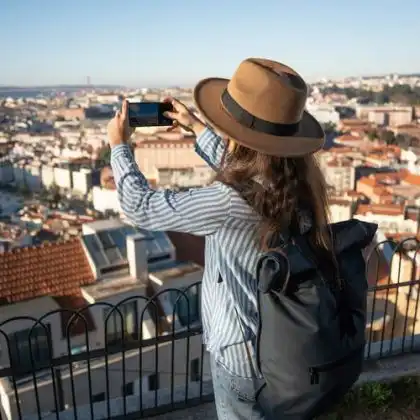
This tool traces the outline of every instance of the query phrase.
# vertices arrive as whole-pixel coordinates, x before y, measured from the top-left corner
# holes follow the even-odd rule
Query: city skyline
[[[265,56],[290,64],[310,82],[323,77],[332,78],[367,76],[377,74],[393,74],[416,73],[420,71],[420,57],[412,55],[419,32],[415,17],[420,14],[420,4],[413,0],[397,2],[373,0],[367,4],[359,0],[344,6],[330,0],[322,0],[316,4],[300,2],[292,4],[281,1],[267,0],[265,10],[249,0],[242,1],[240,7],[217,0],[207,7],[209,3],[180,1],[175,5],[166,0],[136,2],[127,1],[123,10],[116,2],[93,0],[86,4],[78,0],[69,4],[58,4],[50,0],[43,0],[43,12],[39,13],[22,0],[2,4],[2,15],[0,19],[0,37],[6,41],[0,72],[0,86],[83,85],[89,75],[93,85],[156,86],[180,85],[191,86],[201,78],[209,76],[230,77],[240,60],[248,56]]]
[[[68,88],[72,89],[77,88],[85,88],[90,86],[93,88],[115,89],[126,88],[147,88],[147,86],[126,86],[122,84],[97,84],[91,81],[90,84],[84,83],[79,83],[71,84],[61,83],[49,85],[6,85],[0,84],[0,90],[25,89],[41,89]],[[346,76],[339,78],[326,78],[329,82],[349,80],[353,79],[386,78],[386,77],[396,75],[400,77],[420,77],[420,70],[407,73],[398,73],[394,72],[381,74],[370,74],[354,76]],[[177,85],[172,83],[165,84],[160,85],[150,86],[148,88],[154,89],[177,88],[189,88],[194,86]],[[320,82],[322,78],[315,80],[311,80],[312,83]]]

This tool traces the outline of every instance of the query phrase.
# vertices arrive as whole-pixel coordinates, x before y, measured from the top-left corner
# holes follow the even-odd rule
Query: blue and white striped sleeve
[[[222,138],[215,133],[209,128],[207,128],[197,137],[195,147],[196,153],[205,160],[208,165],[215,171],[219,169],[221,165],[222,159],[226,149],[226,145]]]
[[[146,179],[139,169],[128,146],[124,145],[113,146],[111,153],[111,164],[117,189],[120,205],[125,215],[131,222],[140,227],[149,230],[164,231],[168,230],[191,233],[202,236],[209,235],[217,231],[229,216],[230,212],[230,193],[228,188],[219,182],[206,187],[193,189],[183,192],[179,192],[168,190],[154,190],[150,188]]]

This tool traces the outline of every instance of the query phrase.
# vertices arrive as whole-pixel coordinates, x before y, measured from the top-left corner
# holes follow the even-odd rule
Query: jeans
[[[264,383],[263,379],[254,379],[235,376],[230,373],[211,355],[211,367],[215,400],[218,420],[264,420],[265,416],[260,406],[256,400],[257,391],[261,388]]]

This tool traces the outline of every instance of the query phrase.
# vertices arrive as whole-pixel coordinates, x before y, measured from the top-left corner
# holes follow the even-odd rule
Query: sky
[[[420,72],[420,0],[253,0],[24,0],[0,0],[0,85],[17,85],[22,86],[68,84],[85,84],[89,75],[92,84],[114,84],[139,87],[164,86],[192,86],[201,78],[214,76],[230,77],[241,60],[248,57],[270,58],[290,65],[309,81],[323,77],[334,78],[375,74]]]

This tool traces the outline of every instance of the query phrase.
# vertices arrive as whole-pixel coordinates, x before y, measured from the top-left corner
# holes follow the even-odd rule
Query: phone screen
[[[166,111],[171,111],[173,106],[169,103],[151,102],[138,102],[136,103],[129,103],[128,113],[129,115],[129,125],[132,127],[164,126],[171,126],[173,121],[162,114]]]

